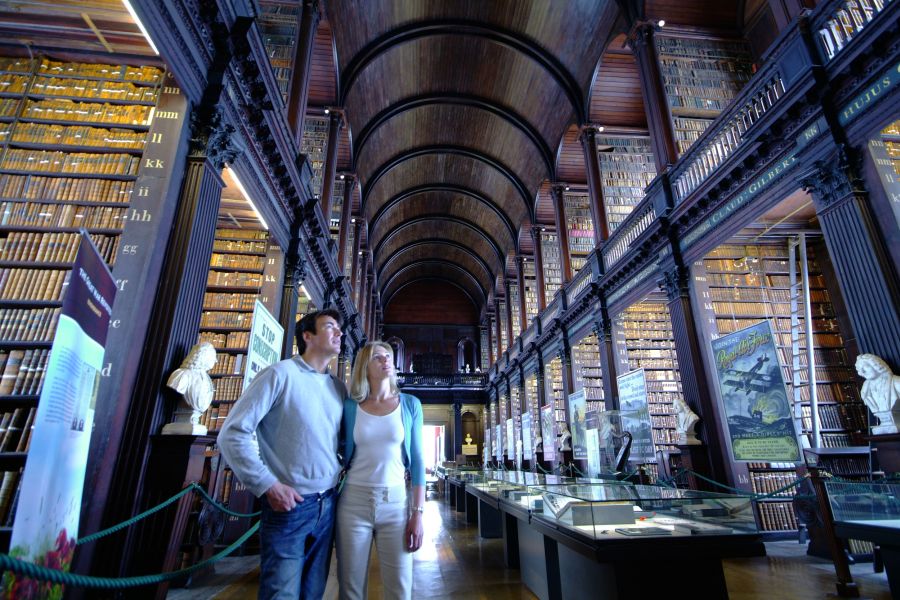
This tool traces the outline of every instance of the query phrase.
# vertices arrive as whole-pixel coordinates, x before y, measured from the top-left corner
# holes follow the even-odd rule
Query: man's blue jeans
[[[262,510],[260,531],[261,567],[259,600],[283,599],[290,600],[319,599],[323,596],[331,560],[336,496],[331,490],[322,494],[309,494],[289,512],[275,512],[269,505],[264,495],[261,499]]]

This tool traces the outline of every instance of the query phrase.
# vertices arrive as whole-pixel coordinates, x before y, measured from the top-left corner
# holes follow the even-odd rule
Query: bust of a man
[[[562,428],[559,433],[558,442],[558,447],[560,451],[571,451],[571,433],[568,429],[567,424],[562,424]]]
[[[169,387],[182,394],[184,405],[175,411],[175,420],[163,428],[163,434],[182,434],[205,435],[208,429],[199,423],[199,417],[210,407],[215,391],[208,371],[216,365],[216,350],[209,342],[202,342],[195,345],[190,351],[179,368],[172,373],[167,383]]]
[[[678,438],[677,445],[698,445],[702,443],[696,436],[695,428],[699,418],[690,408],[680,395],[676,395],[673,401],[676,415]]]
[[[900,420],[900,407],[897,402],[900,397],[900,377],[894,374],[884,360],[874,354],[861,354],[856,361],[856,368],[859,375],[865,379],[861,389],[861,396],[867,407],[879,419],[879,425],[873,427],[872,434],[878,434],[897,433]]]

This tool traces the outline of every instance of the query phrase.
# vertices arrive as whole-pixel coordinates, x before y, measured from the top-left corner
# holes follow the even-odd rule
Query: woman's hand
[[[422,513],[414,510],[408,519],[405,531],[404,538],[407,551],[414,552],[421,548],[424,535],[422,521]]]

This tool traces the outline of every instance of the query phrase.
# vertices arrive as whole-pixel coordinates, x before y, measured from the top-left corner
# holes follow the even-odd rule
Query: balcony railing
[[[603,262],[606,272],[616,264],[629,250],[634,242],[650,227],[657,217],[654,203],[648,195],[641,201],[632,212],[609,239],[602,249]]]
[[[593,279],[593,274],[592,261],[588,260],[573,279],[566,287],[565,291],[568,305],[573,303],[583,290],[589,286]]]
[[[822,52],[823,57],[828,63],[839,55],[855,36],[880,13],[892,0],[844,0],[830,3],[816,18],[814,25]]]
[[[487,385],[488,379],[487,373],[464,373],[442,374],[412,373],[398,373],[398,381],[402,387],[406,388],[421,387],[444,388],[456,387],[471,388],[483,388]]]

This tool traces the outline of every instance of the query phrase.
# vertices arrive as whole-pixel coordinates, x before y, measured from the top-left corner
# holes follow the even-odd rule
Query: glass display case
[[[757,528],[752,509],[751,498],[743,496],[615,482],[600,483],[582,481],[575,483],[529,486],[525,495],[533,505],[533,518],[542,519],[577,536],[597,540],[624,539],[638,537],[757,534]]]

